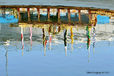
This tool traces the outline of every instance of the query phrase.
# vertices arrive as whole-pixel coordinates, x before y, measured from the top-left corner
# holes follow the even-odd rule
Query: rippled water
[[[87,24],[81,25],[77,24],[73,25],[67,24],[51,24],[41,23],[43,24],[37,23],[30,24],[28,23],[20,23],[22,22],[16,23],[12,23],[2,22],[4,18],[3,16],[0,16],[1,23],[0,24],[0,76],[90,76],[94,76],[98,75],[103,76],[113,76],[114,74],[114,25],[114,21],[113,17],[99,15],[98,14],[96,18],[97,18],[101,17],[101,19],[97,19],[97,24],[94,26]],[[27,18],[25,18],[25,14],[21,14],[22,18],[22,20]],[[12,16],[10,17],[9,14],[6,20],[10,20],[11,17],[12,20]],[[86,17],[82,19],[86,20]]]

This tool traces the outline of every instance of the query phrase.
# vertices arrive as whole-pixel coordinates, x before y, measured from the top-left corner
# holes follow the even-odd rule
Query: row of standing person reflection
[[[55,35],[56,36],[55,32],[56,33],[55,31],[52,35],[51,28],[51,27],[50,25],[48,32],[49,36],[47,36],[45,35],[47,31],[43,28],[42,29],[42,42],[44,49],[44,55],[46,55],[47,42],[48,43],[49,41],[49,47],[51,50],[51,48],[53,37],[52,37],[54,33]],[[92,28],[92,33],[93,35],[92,34],[93,38],[92,36],[93,40],[92,38],[93,42],[92,40],[93,44],[93,48],[95,48],[95,26],[86,26],[86,30],[87,44],[87,49],[90,50],[91,40],[91,30]],[[65,29],[63,30],[64,36],[63,35],[64,39],[63,37],[64,45],[65,52],[67,52],[67,43],[68,45],[67,41],[68,37],[67,39],[68,31],[68,29]],[[73,44],[75,40],[74,39],[73,28],[71,25],[70,29],[70,33],[71,45],[71,49],[73,49]],[[22,46],[22,50],[23,50],[25,46],[24,45],[24,36],[23,29],[25,28],[21,27],[21,36]],[[30,33],[29,37],[30,35],[29,39],[30,37],[30,44],[32,48],[32,26],[29,27]],[[56,31],[60,32],[61,29],[59,25],[58,27],[58,30]]]

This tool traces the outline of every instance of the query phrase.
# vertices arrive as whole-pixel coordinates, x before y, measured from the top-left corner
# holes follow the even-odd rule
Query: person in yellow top
[[[72,25],[70,29],[71,35],[71,47],[73,51],[73,45],[74,41],[73,36],[73,29]]]

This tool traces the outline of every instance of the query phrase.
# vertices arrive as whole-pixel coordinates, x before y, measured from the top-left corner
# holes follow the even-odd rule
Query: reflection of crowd
[[[70,34],[71,44],[71,49],[73,50],[74,37],[73,32],[73,26],[66,26],[62,27],[64,26],[53,25],[49,25],[49,26],[45,28],[46,27],[42,27],[42,43],[44,48],[45,54],[46,56],[46,47],[48,46],[46,46],[49,41],[49,48],[51,51],[51,46],[53,38],[53,37],[63,31],[64,32],[64,36],[62,37],[64,37],[63,42],[64,40],[64,44],[65,52],[67,52],[67,38],[68,30],[70,30]],[[93,43],[93,47],[95,47],[95,41],[94,43],[95,39],[95,26],[89,26],[90,25],[86,26],[86,30],[87,34],[86,33],[87,41],[87,49],[91,49],[90,48],[91,41],[90,43],[91,39],[91,29],[93,32],[93,41],[94,39]],[[21,35],[22,45],[22,49],[24,49],[24,38],[23,31],[23,27],[21,27]],[[30,28],[30,44],[32,48],[32,26],[30,26],[29,30]],[[46,36],[46,33],[47,31],[49,36]],[[91,28],[93,27],[93,29]]]

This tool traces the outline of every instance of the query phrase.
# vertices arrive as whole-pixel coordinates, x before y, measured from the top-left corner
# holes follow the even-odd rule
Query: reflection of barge
[[[13,9],[13,13],[14,11],[13,15],[14,13],[16,17],[16,14],[19,21],[20,22],[29,23],[27,22],[32,23],[37,22],[37,23],[41,22],[48,23],[52,22],[53,24],[53,22],[56,23],[67,23],[65,24],[69,23],[74,25],[75,24],[92,24],[90,23],[94,22],[96,15],[105,15],[109,17],[114,16],[114,12],[113,10],[103,9],[92,8],[84,7],[76,7],[68,6],[70,7],[66,6],[46,6],[26,5],[22,6],[20,5],[12,6],[14,5],[10,5],[4,6],[6,5],[0,5],[1,10],[5,10],[4,11],[7,9]],[[4,13],[5,15],[5,12],[1,12]]]

